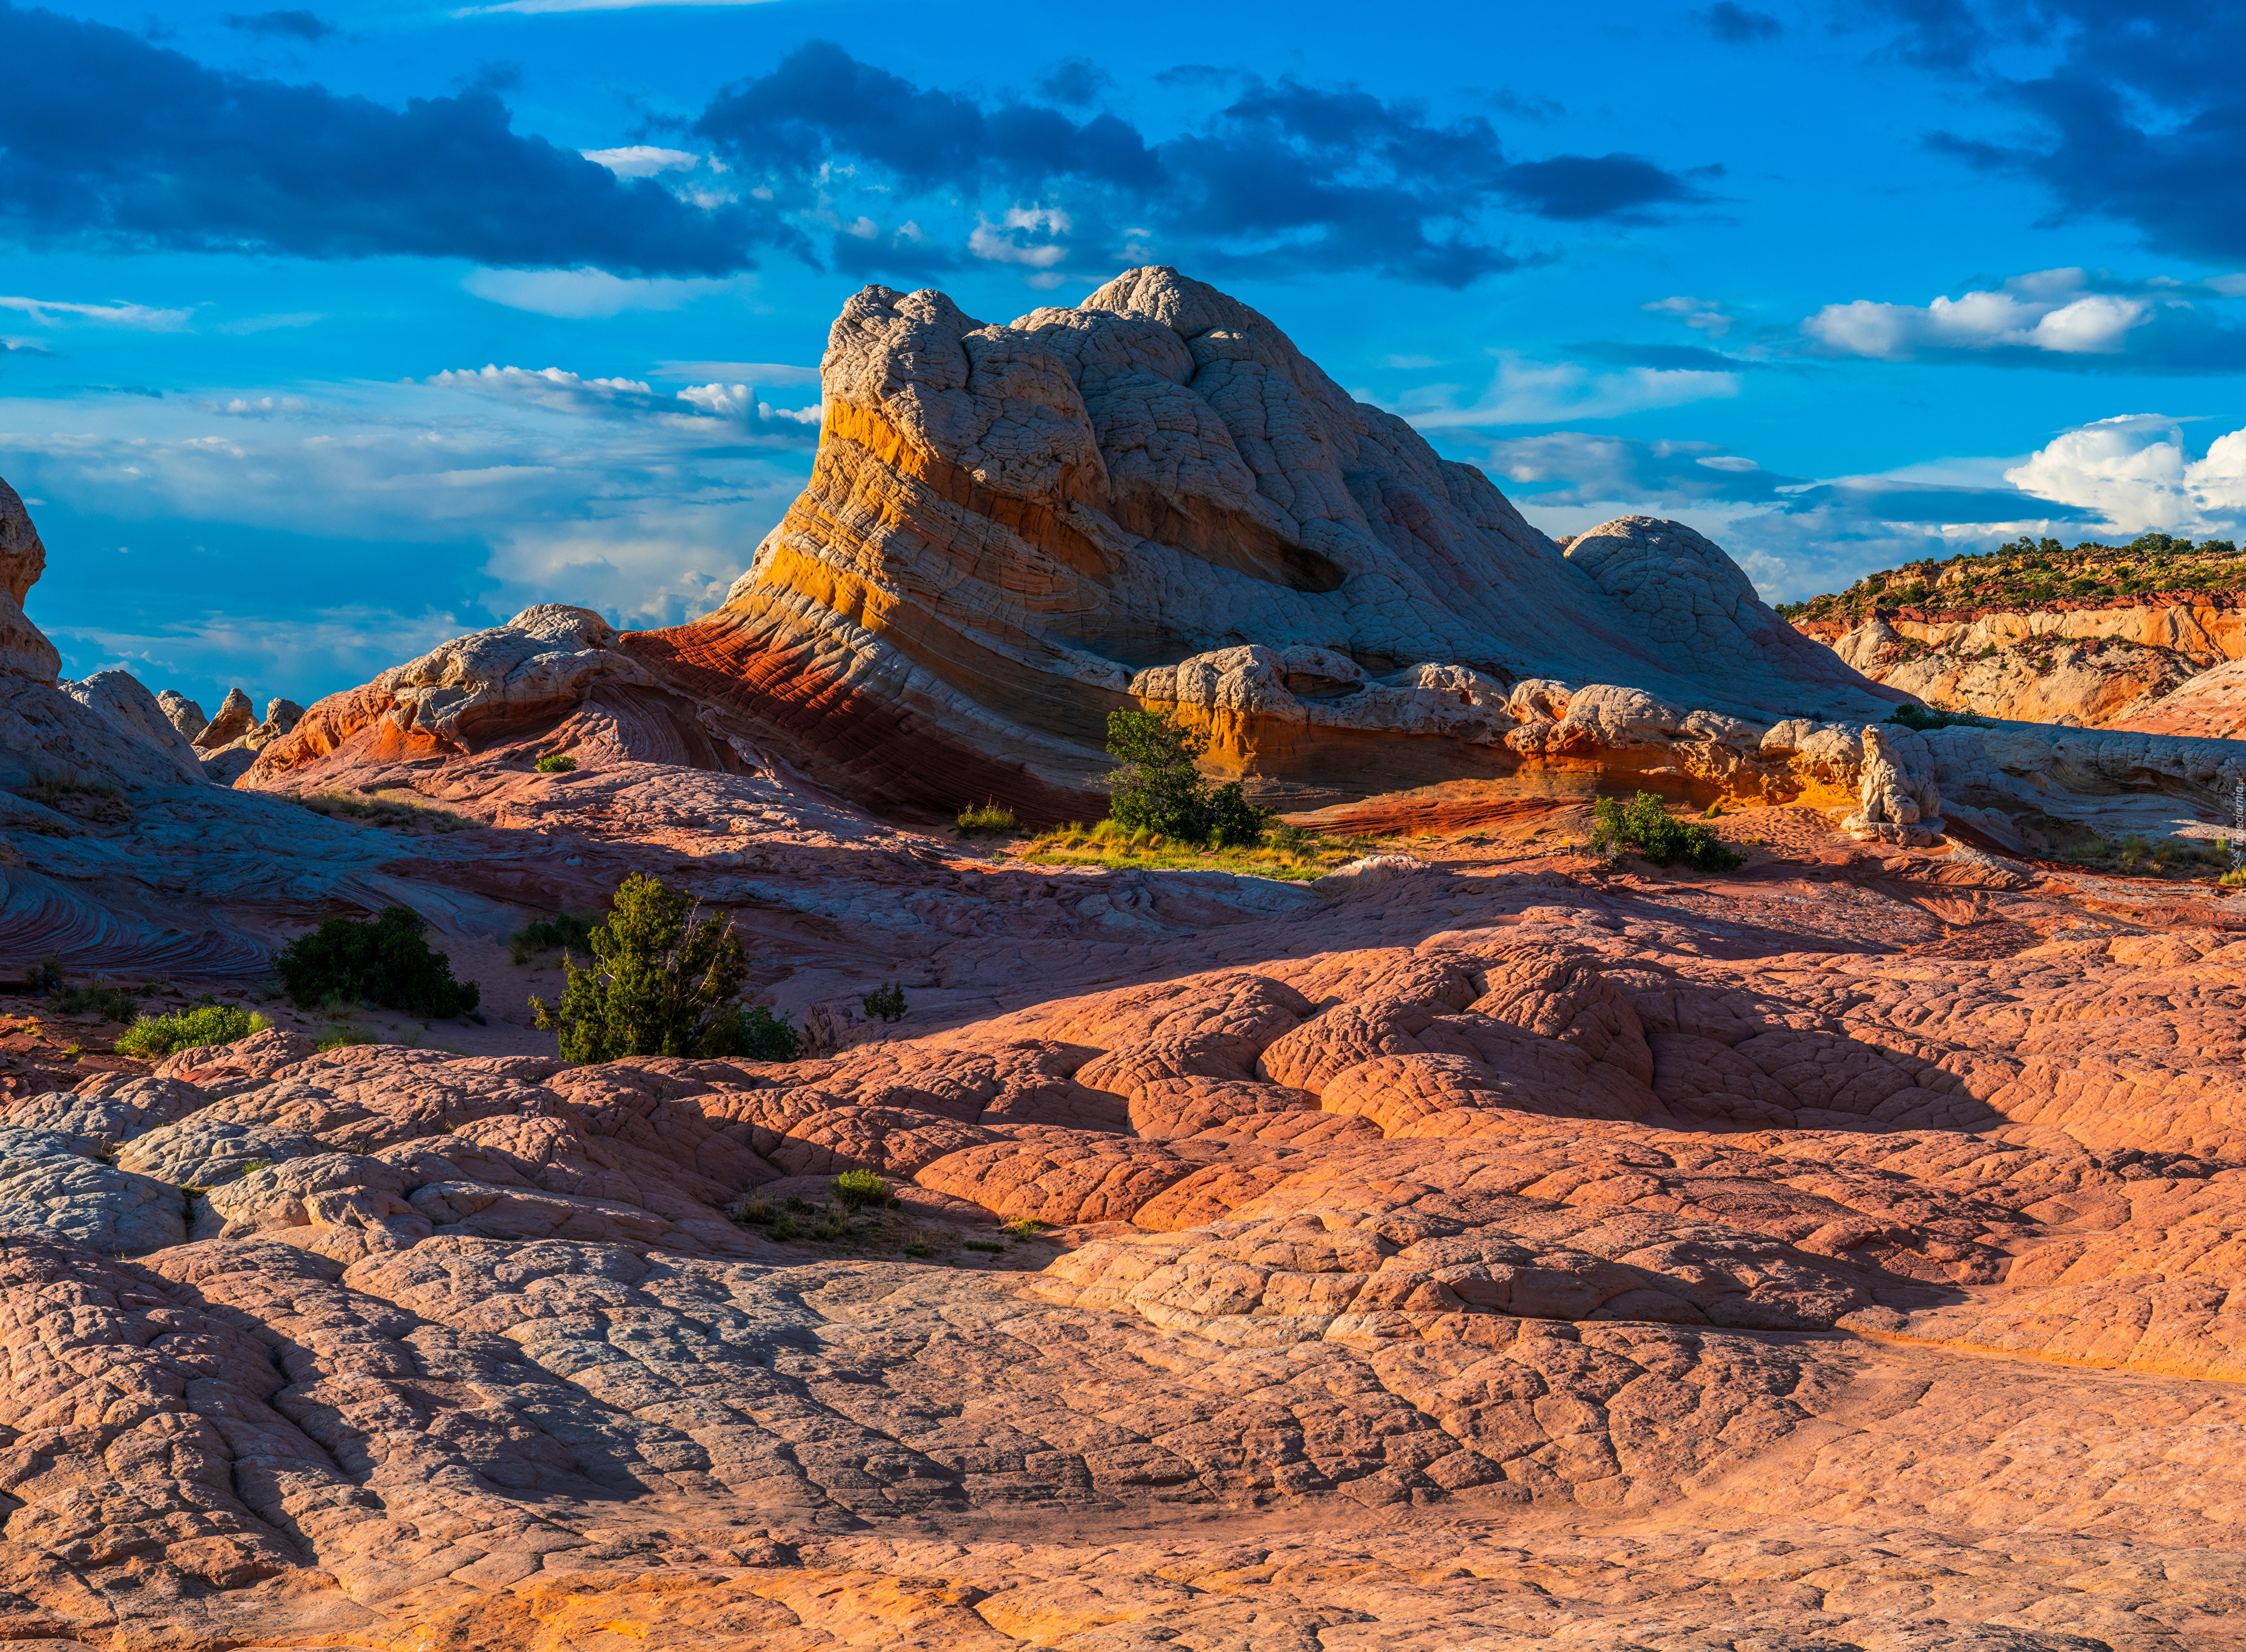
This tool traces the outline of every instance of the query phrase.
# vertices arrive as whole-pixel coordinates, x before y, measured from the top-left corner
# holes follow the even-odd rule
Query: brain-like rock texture
[[[2045,942],[1995,959],[1715,947],[1728,921],[1659,897],[1555,905],[1552,885],[1491,883],[1467,914],[1426,881],[1342,897],[1331,922],[1404,921],[1389,942],[1181,971],[790,1065],[650,1058],[591,1066],[376,1045],[321,1050],[277,1030],[16,1102],[0,1127],[0,1421],[12,1445],[5,1628],[51,1646],[775,1647],[1597,1646],[1705,1649],[2222,1647],[2246,1632],[2237,1294],[2246,1284],[2246,1086],[2238,1079],[2246,945],[2209,929]],[[823,1211],[838,1173],[878,1173],[896,1207]]]

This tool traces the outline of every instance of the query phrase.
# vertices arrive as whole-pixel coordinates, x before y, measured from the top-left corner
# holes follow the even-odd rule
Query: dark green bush
[[[405,906],[391,906],[371,921],[339,917],[328,920],[282,948],[274,962],[284,990],[298,1005],[310,1006],[339,995],[428,1018],[450,1018],[473,1010],[480,1000],[478,984],[455,981],[448,956],[432,948],[425,938],[428,921]]]
[[[507,943],[515,963],[523,964],[540,953],[568,948],[587,948],[594,921],[564,913],[553,917],[534,921],[510,936]]]
[[[109,985],[104,978],[99,976],[92,985],[66,987],[52,995],[51,1001],[57,1012],[68,1016],[94,1015],[104,1022],[131,1022],[138,1016],[140,1002],[138,993]]]
[[[1670,816],[1657,795],[1641,791],[1627,806],[1606,797],[1597,799],[1594,806],[1593,847],[1601,853],[1618,853],[1630,847],[1655,864],[1668,866],[1682,860],[1698,871],[1727,871],[1743,864],[1745,857],[1731,848],[1708,826]]]
[[[893,1023],[902,1020],[907,1012],[906,1001],[901,982],[883,983],[861,999],[864,1011],[869,1018],[877,1019],[888,1023]]]
[[[1992,720],[1970,711],[1951,711],[1911,704],[1896,706],[1886,721],[1922,731],[1937,730],[1955,726],[1975,727],[1993,727]]]
[[[746,976],[746,960],[729,923],[714,916],[695,923],[688,899],[646,875],[636,874],[621,885],[606,922],[592,928],[587,942],[595,962],[586,969],[565,954],[568,982],[561,1003],[552,1009],[536,996],[529,1000],[540,1027],[557,1030],[562,1058],[574,1063],[596,1063],[634,1056],[719,1056],[738,1053],[745,1016],[732,1006]]]
[[[535,771],[542,774],[564,773],[573,772],[579,766],[577,759],[564,754],[555,753],[539,758],[534,765]]]
[[[1122,764],[1107,776],[1112,788],[1109,817],[1122,827],[1195,845],[1213,843],[1219,846],[1253,847],[1259,845],[1277,815],[1249,802],[1237,781],[1210,789],[1194,765],[1206,743],[1164,714],[1120,709],[1109,714],[1106,750]]]
[[[711,1053],[740,1057],[751,1060],[772,1063],[791,1063],[800,1059],[804,1050],[804,1037],[785,1016],[777,1016],[766,1006],[753,1005],[739,1012],[732,1047]]]

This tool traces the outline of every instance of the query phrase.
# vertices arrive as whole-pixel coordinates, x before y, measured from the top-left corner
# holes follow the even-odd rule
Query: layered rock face
[[[1106,716],[1131,705],[1173,713],[1207,738],[1206,768],[1277,808],[1317,809],[1387,792],[1458,783],[1533,795],[1647,787],[1701,805],[1803,801],[1850,814],[1874,837],[1939,835],[1930,798],[1949,798],[1999,842],[2024,848],[2124,791],[2203,811],[2229,794],[2234,753],[2209,741],[2103,740],[2057,725],[2017,726],[1971,738],[1867,733],[1904,694],[1871,681],[1778,619],[1722,550],[1684,524],[1626,517],[1556,546],[1472,467],[1441,459],[1400,419],[1350,399],[1265,316],[1172,269],[1129,272],[1072,309],[1038,309],[1002,327],[968,317],[940,293],[865,289],[835,322],[823,367],[827,413],[813,479],[714,615],[672,629],[618,635],[584,609],[536,608],[313,707],[295,732],[266,744],[242,785],[274,790],[393,786],[470,758],[523,763],[549,751],[815,781],[844,798],[924,818],[994,799],[1031,824],[1102,814]]]
[[[812,744],[843,724],[890,793],[952,751],[1018,759],[1011,792],[1025,806],[1096,784],[1107,712],[1132,704],[1174,710],[1210,737],[1213,760],[1280,799],[1331,799],[1385,787],[1592,761],[1597,740],[1553,736],[1572,695],[1603,683],[1637,690],[1630,719],[1652,738],[1610,761],[1619,770],[1677,766],[1650,753],[1704,735],[1691,717],[1881,716],[1885,706],[1862,679],[1801,645],[1718,548],[1682,526],[1631,518],[1583,536],[1564,555],[1473,467],[1443,460],[1401,419],[1350,399],[1265,316],[1171,269],[1131,271],[1071,309],[1038,309],[1004,327],[968,317],[940,293],[866,289],[836,320],[823,368],[827,415],[814,478],[716,615],[625,646],[712,701],[741,704],[744,681],[800,701],[777,717]]]
[[[1830,646],[1841,660],[1877,683],[1936,706],[2001,718],[2090,728],[2230,738],[2246,723],[2246,704],[2237,703],[2228,667],[2246,656],[2246,610],[2231,596],[2202,595],[2195,599],[2101,606],[2074,604],[1957,615],[1933,612],[1880,615],[1845,629],[1831,621],[1803,623],[1804,633]]]

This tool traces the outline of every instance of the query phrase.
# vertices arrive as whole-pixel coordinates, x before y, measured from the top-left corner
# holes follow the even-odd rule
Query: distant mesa
[[[1992,552],[1910,564],[1867,575],[1847,589],[1782,608],[1799,629],[1874,680],[1938,708],[2033,723],[2226,738],[2246,733],[2246,704],[2237,662],[2246,658],[2246,559],[2231,540],[2192,541],[2152,532],[2126,546],[2021,540]]]

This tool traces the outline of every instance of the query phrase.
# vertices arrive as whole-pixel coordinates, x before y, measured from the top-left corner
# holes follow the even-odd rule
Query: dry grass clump
[[[1298,827],[1279,826],[1266,832],[1263,841],[1254,847],[1201,846],[1125,826],[1111,819],[1087,826],[1079,823],[1045,832],[1013,852],[1019,860],[1038,864],[1089,865],[1117,868],[1213,870],[1248,874],[1288,880],[1312,880],[1375,849],[1374,840],[1363,836],[1330,840]]]
[[[368,796],[338,792],[293,794],[291,800],[319,815],[412,835],[433,835],[480,828],[484,822],[439,806],[409,791],[391,788]]]

